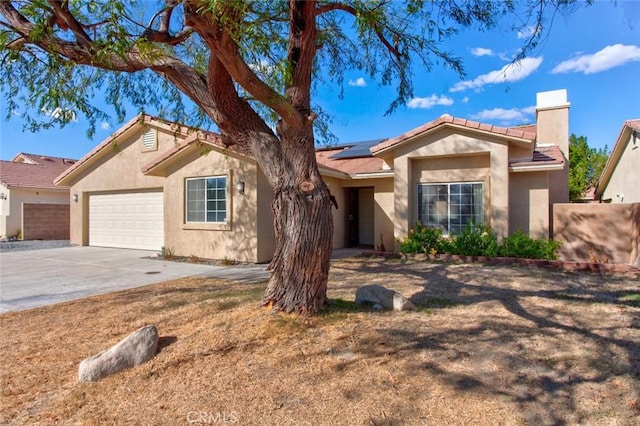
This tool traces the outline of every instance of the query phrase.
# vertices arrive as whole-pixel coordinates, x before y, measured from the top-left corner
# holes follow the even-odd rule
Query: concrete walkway
[[[269,278],[265,265],[243,265],[228,267],[166,261],[155,257],[157,252],[94,247],[68,247],[62,248],[8,252],[0,253],[0,312],[23,310],[100,294],[148,285],[190,276],[213,277],[232,281],[251,282],[265,281]]]

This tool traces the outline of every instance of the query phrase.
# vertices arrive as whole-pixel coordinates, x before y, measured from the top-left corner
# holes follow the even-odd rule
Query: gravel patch
[[[18,251],[47,249],[67,247],[71,246],[69,240],[33,240],[25,241],[19,240],[17,241],[0,241],[0,253],[3,252]]]

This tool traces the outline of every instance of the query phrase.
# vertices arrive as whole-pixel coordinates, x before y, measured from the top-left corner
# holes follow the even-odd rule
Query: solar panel
[[[375,139],[377,140],[372,140],[357,142],[353,143],[353,145],[346,149],[342,151],[331,156],[330,158],[335,159],[343,159],[363,157],[371,157],[370,147],[371,148],[386,139]]]

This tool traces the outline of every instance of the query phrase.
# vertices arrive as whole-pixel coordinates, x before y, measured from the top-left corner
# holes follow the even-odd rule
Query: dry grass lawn
[[[333,262],[330,280],[330,305],[323,314],[309,319],[273,314],[258,307],[264,284],[245,284],[190,278],[27,311],[0,315],[1,338],[0,347],[0,424],[190,424],[299,425],[578,424],[640,424],[640,284],[638,279],[477,264],[461,265],[374,259],[349,259]],[[159,328],[161,350],[151,362],[92,384],[78,383],[77,370],[80,360],[113,344],[137,328],[152,323]],[[400,291],[421,308],[409,313],[380,313],[358,308],[352,302],[356,287],[374,282]]]

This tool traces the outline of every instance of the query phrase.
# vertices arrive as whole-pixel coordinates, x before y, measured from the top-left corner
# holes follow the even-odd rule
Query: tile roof
[[[636,130],[640,131],[640,119],[631,119],[633,120],[629,120],[625,121],[625,125],[630,128]]]
[[[526,125],[522,125],[510,127],[510,129],[517,130],[522,130],[520,131],[536,134],[537,132],[537,128],[536,124],[528,124]]]
[[[383,160],[379,158],[371,156],[367,157],[351,158],[339,159],[341,158],[331,158],[337,154],[343,152],[343,149],[337,148],[339,149],[322,150],[316,151],[316,159],[319,165],[348,174],[375,173],[386,171],[389,170],[383,170]]]
[[[14,157],[13,161],[0,161],[0,182],[4,185],[8,187],[43,188],[59,188],[54,183],[55,178],[74,164],[76,160],[57,157],[20,153]]]
[[[510,168],[511,167],[546,166],[559,165],[564,164],[564,155],[558,146],[554,145],[545,145],[541,146],[537,146],[534,150],[532,159],[528,161],[517,161],[509,163]]]
[[[536,133],[531,131],[527,126],[508,128],[492,125],[455,117],[446,114],[436,119],[394,138],[388,139],[371,148],[372,154],[395,146],[411,138],[444,125],[452,125],[496,134],[504,136],[530,140],[532,143],[536,138]]]

